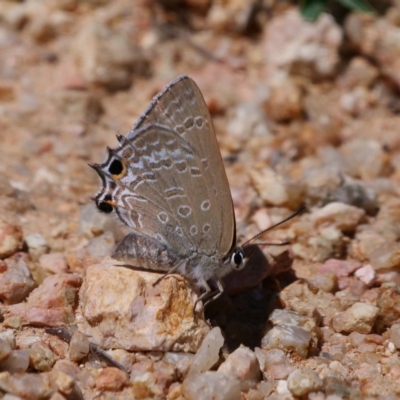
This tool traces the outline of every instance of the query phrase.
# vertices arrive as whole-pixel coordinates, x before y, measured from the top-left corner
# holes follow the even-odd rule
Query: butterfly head
[[[232,270],[236,270],[237,271],[241,270],[245,267],[248,260],[248,258],[245,253],[242,247],[238,247],[237,249],[236,247],[230,257],[229,263]]]

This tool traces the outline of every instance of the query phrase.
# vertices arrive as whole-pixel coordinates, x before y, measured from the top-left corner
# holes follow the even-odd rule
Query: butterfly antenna
[[[306,210],[306,206],[302,206],[292,214],[283,220],[279,222],[260,232],[244,243],[241,247],[245,247],[247,245],[252,241],[257,238],[261,236],[265,233],[281,225],[297,216]],[[286,245],[290,243],[288,242],[276,243],[267,243],[263,242],[265,243],[256,243],[254,244],[261,245]]]

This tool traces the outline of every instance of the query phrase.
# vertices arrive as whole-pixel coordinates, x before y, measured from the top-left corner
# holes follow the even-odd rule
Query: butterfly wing
[[[212,205],[213,222],[212,231],[208,237],[203,239],[199,245],[200,249],[206,249],[212,246],[217,247],[219,255],[226,255],[234,247],[236,230],[233,206],[228,182],[211,118],[206,104],[200,90],[194,81],[187,76],[180,76],[164,88],[153,100],[148,108],[140,117],[133,129],[127,136],[129,138],[134,136],[137,129],[147,124],[159,124],[175,132],[190,144],[200,159],[203,166],[203,179],[206,186],[212,190],[217,203]]]
[[[165,260],[179,260],[198,253],[221,257],[228,253],[234,243],[235,225],[232,202],[229,187],[209,113],[199,89],[190,78],[182,77],[174,81],[156,97],[130,133],[126,137],[120,136],[120,147],[109,150],[108,158],[102,165],[93,165],[103,181],[103,188],[95,199],[100,210],[109,212],[115,209],[120,218],[133,232],[132,238],[136,239],[140,237],[155,238],[156,252],[168,252],[171,256]],[[151,266],[154,257],[149,253],[146,267],[157,269],[157,258]],[[124,249],[130,248],[124,242]]]

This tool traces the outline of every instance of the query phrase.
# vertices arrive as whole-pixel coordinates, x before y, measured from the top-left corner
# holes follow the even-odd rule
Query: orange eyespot
[[[113,206],[107,202],[103,201],[98,203],[97,202],[97,207],[99,210],[100,211],[106,213],[111,213],[113,210]]]
[[[122,177],[125,173],[125,169],[124,165],[120,160],[116,159],[114,159],[110,164],[108,170],[111,175],[113,175],[114,178],[118,179]]]

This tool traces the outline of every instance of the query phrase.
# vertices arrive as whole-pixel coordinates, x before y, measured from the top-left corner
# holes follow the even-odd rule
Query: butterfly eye
[[[239,270],[243,269],[246,263],[244,253],[242,249],[236,249],[232,255],[231,260],[232,269]]]

